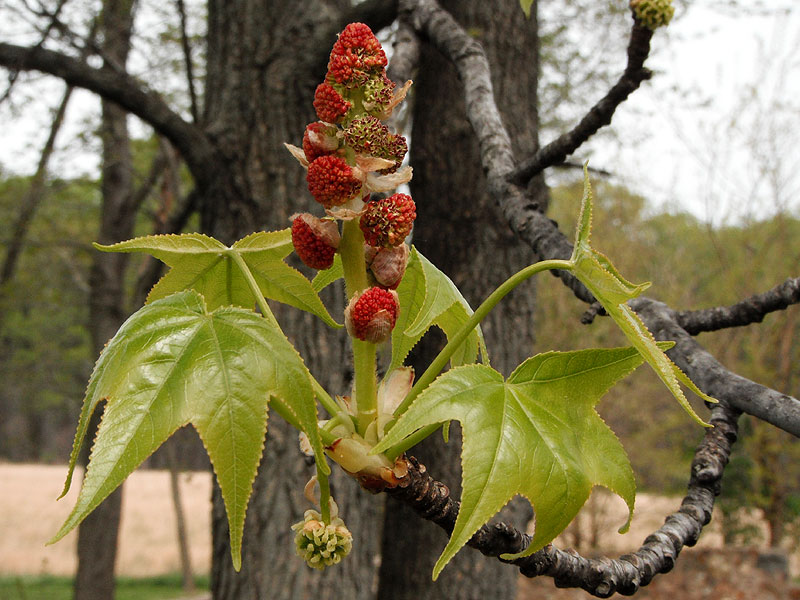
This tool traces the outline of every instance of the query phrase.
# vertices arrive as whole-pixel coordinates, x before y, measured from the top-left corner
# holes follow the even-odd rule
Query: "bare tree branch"
[[[216,151],[208,139],[198,127],[186,121],[163,101],[159,95],[146,89],[127,73],[94,68],[74,58],[42,48],[29,48],[0,42],[0,65],[13,70],[37,70],[59,77],[71,85],[87,89],[117,104],[149,124],[159,133],[171,141],[181,153],[197,183],[203,188],[210,183],[215,174]]]
[[[193,122],[197,123],[199,119],[199,113],[196,92],[194,82],[193,67],[191,49],[187,33],[187,20],[184,0],[176,0],[176,5],[180,20],[181,39],[187,82],[190,98],[190,109]]]
[[[678,323],[676,313],[665,304],[648,298],[636,298],[629,303],[646,324],[656,339],[676,341],[676,346],[667,352],[677,365],[705,392],[736,409],[754,416],[800,438],[800,400],[754,382],[728,370],[703,348]]]
[[[456,21],[433,0],[400,0],[401,17],[412,26],[417,33],[428,40],[453,62],[464,85],[467,116],[476,134],[489,189],[497,201],[512,229],[543,259],[566,259],[572,254],[571,244],[550,219],[542,213],[539,206],[524,189],[510,182],[507,177],[517,168],[509,137],[495,102],[488,61],[480,44],[465,32]],[[588,303],[595,301],[592,295],[574,276],[564,271],[554,271],[578,298]]]
[[[710,522],[715,498],[719,494],[723,472],[737,435],[739,413],[721,404],[712,409],[711,423],[715,426],[708,429],[694,456],[688,490],[679,510],[668,517],[661,528],[647,537],[638,551],[613,559],[606,558],[590,559],[582,557],[574,551],[562,551],[551,544],[527,557],[511,561],[527,578],[545,575],[553,578],[559,587],[579,587],[598,597],[605,598],[617,593],[631,595],[647,584],[658,574],[670,571],[683,547],[695,545],[704,526]],[[424,518],[437,524],[450,534],[457,518],[460,503],[452,499],[446,485],[436,480],[413,458],[409,458],[410,469],[405,487],[390,489],[386,493],[404,502]],[[530,544],[530,536],[505,523],[483,525],[467,544],[488,556],[519,553]]]
[[[715,331],[732,327],[745,326],[754,323],[760,323],[766,315],[774,311],[783,310],[789,306],[800,302],[800,277],[788,279],[766,292],[752,296],[728,307],[716,307],[707,309],[688,311],[680,311],[675,314],[676,321],[688,334],[695,335],[702,332]]]
[[[614,112],[620,104],[646,80],[652,76],[652,72],[643,65],[650,52],[650,41],[654,32],[634,21],[627,52],[628,60],[626,68],[618,81],[600,101],[594,105],[574,128],[557,139],[538,150],[534,156],[524,162],[510,175],[510,180],[519,185],[523,185],[542,172],[545,168],[561,163],[601,128],[611,123]]]
[[[20,208],[14,223],[11,236],[0,272],[0,289],[9,282],[14,276],[30,224],[45,195],[45,183],[49,162],[55,147],[55,142],[62,125],[68,104],[73,90],[72,86],[67,86],[52,122],[49,134],[40,156],[36,171],[31,181],[30,186],[21,203]]]
[[[489,78],[489,66],[478,43],[466,34],[457,22],[433,0],[401,0],[401,11],[410,24],[439,48],[456,66],[463,82],[468,116],[477,136],[490,189],[513,230],[531,247],[540,259],[568,259],[572,252],[572,245],[554,223],[532,205],[521,188],[509,181],[507,175],[513,171],[514,159],[508,136],[499,117]],[[755,383],[726,370],[679,326],[671,309],[648,298],[640,298],[631,304],[654,334],[663,329],[670,332],[659,339],[674,340],[679,342],[670,355],[707,394],[720,399],[731,399],[733,406],[800,437],[800,401]],[[580,299],[590,304],[596,301],[589,291],[572,276],[563,272],[556,272]],[[702,364],[707,371],[693,366]],[[664,310],[653,310],[658,305]]]

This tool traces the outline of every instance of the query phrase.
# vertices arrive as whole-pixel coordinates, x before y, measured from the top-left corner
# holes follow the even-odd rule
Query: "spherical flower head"
[[[293,525],[292,528],[295,532],[295,543],[296,553],[305,560],[310,567],[321,570],[338,563],[352,550],[352,535],[340,517],[332,517],[330,524],[324,523],[319,512],[312,510],[307,510],[304,514],[304,520]]]
[[[351,103],[345,99],[335,87],[329,83],[324,82],[316,87],[313,104],[319,119],[325,122],[334,124],[341,122],[352,107]]]
[[[366,205],[360,220],[360,228],[364,234],[366,243],[372,246],[381,247],[392,247],[401,245],[410,232],[416,216],[416,205],[410,196],[401,193],[397,193],[389,197],[370,201]]]
[[[356,177],[352,168],[341,157],[329,155],[319,157],[309,164],[306,178],[309,190],[316,200],[326,208],[330,208],[344,204],[360,192],[362,184],[361,180]]]
[[[639,22],[650,30],[654,30],[659,27],[668,25],[674,14],[674,7],[671,0],[631,0],[630,5],[634,12],[636,18]]]
[[[394,166],[378,171],[382,173],[393,173],[400,167],[407,151],[407,144],[405,138],[391,133],[388,128],[376,117],[367,115],[353,120],[344,132],[345,143],[358,154],[386,159],[395,162]]]
[[[339,140],[337,136],[337,129],[335,126],[319,121],[307,125],[305,130],[302,143],[302,148],[309,163],[321,156],[332,154],[338,149],[339,144]]]
[[[387,64],[387,59],[384,51],[380,43],[366,24],[360,23],[350,23],[340,34],[334,45],[329,58],[328,69],[328,78],[350,89],[363,86],[371,77],[382,72]]]
[[[350,335],[360,340],[372,343],[381,343],[388,340],[395,325],[399,309],[397,293],[392,290],[387,290],[380,287],[372,287],[359,294],[354,295],[345,311],[345,324]]]
[[[292,242],[297,254],[304,264],[314,269],[322,270],[330,268],[333,264],[334,256],[339,244],[340,237],[336,223],[332,221],[320,219],[308,213],[293,216],[291,231]]]

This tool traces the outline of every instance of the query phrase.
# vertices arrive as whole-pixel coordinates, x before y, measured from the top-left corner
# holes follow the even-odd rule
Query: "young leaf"
[[[245,512],[262,452],[267,425],[268,399],[278,397],[308,435],[321,469],[327,470],[317,424],[317,416],[310,376],[299,355],[280,330],[254,312],[228,306],[209,313],[202,296],[190,290],[150,303],[128,319],[102,352],[90,380],[78,426],[63,495],[68,490],[78,454],[93,411],[103,399],[106,405],[76,506],[52,541],[56,542],[76,526],[139,465],[181,426],[191,423],[201,436],[217,476],[229,519],[232,559],[238,571]]]
[[[463,428],[461,507],[450,540],[434,568],[434,579],[469,538],[514,496],[521,493],[533,504],[537,525],[530,546],[518,556],[529,555],[551,541],[567,526],[587,499],[593,485],[603,485],[622,497],[629,507],[629,519],[620,531],[627,530],[633,510],[635,487],[633,472],[622,446],[594,409],[601,396],[614,384],[641,364],[642,357],[633,347],[545,353],[526,360],[504,381],[501,374],[485,365],[470,365],[453,369],[440,377],[421,394],[373,451],[382,452],[422,427],[459,419]]]
[[[658,346],[652,335],[640,319],[626,303],[641,294],[651,284],[645,283],[636,285],[623,278],[618,272],[607,257],[591,247],[590,241],[592,217],[592,192],[587,169],[585,168],[584,191],[573,253],[571,260],[573,273],[589,289],[633,345],[642,355],[683,408],[695,421],[704,426],[710,426],[698,416],[689,403],[679,384],[679,380],[705,401],[712,402],[717,401],[701,391]]]
[[[530,18],[531,9],[532,3],[533,5],[533,0],[520,0],[520,4],[522,9],[524,13],[527,18]]]
[[[473,311],[451,280],[419,252],[413,246],[405,274],[397,290],[401,308],[392,336],[392,358],[390,369],[400,367],[410,351],[430,327],[435,325],[441,328],[448,337],[457,333],[463,324],[467,322]],[[476,328],[467,339],[450,361],[453,366],[475,362],[479,352],[488,361],[484,340],[480,328]]]
[[[146,301],[151,302],[182,290],[193,289],[204,295],[209,311],[222,306],[237,306],[252,309],[256,301],[244,275],[233,259],[230,253],[238,253],[250,269],[263,295],[267,298],[288,304],[316,315],[332,327],[341,327],[329,314],[309,280],[282,260],[293,250],[290,230],[254,233],[236,242],[229,248],[214,238],[198,233],[174,235],[145,236],[107,246],[94,244],[99,250],[114,252],[145,252],[172,267],[150,292]]]

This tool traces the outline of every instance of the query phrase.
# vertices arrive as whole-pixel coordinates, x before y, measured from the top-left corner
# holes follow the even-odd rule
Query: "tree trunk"
[[[290,214],[306,211],[322,214],[306,190],[305,172],[284,148],[283,142],[299,143],[306,125],[316,119],[312,105],[314,88],[324,78],[325,62],[310,60],[315,32],[330,26],[335,16],[329,3],[307,1],[240,0],[226,2],[214,0],[209,2],[206,102],[203,124],[225,161],[219,168],[228,170],[218,189],[201,198],[201,219],[204,230],[227,244],[255,230],[288,228]],[[315,472],[299,452],[297,433],[272,412],[264,454],[246,516],[241,573],[235,573],[231,566],[227,523],[218,487],[214,489],[212,593],[217,600],[304,598],[373,598],[374,558],[379,552],[381,498],[371,497],[358,489],[354,482],[334,470],[333,491],[341,513],[354,536],[354,549],[346,561],[325,573],[314,571],[295,555],[291,524],[302,519],[303,511],[310,507],[303,496],[303,486]],[[277,305],[272,306],[281,325],[321,384],[332,393],[349,393],[346,334],[331,330],[316,317]],[[340,288],[332,293],[334,316],[343,310],[343,292]]]
[[[114,104],[103,100],[101,133],[103,148],[102,183],[102,210],[99,237],[101,243],[112,243],[132,237],[135,215],[130,205],[133,181],[126,112]],[[78,535],[78,567],[74,583],[75,600],[112,600],[114,596],[114,572],[121,507],[122,485],[80,524]],[[97,356],[125,319],[124,274],[127,256],[122,254],[95,253],[90,276],[90,330],[94,355]],[[124,68],[129,50],[132,21],[132,0],[105,0],[101,29],[104,38],[103,49],[109,60]],[[99,412],[94,415],[87,440],[93,440],[95,428],[99,422]]]
[[[531,251],[517,240],[494,205],[487,190],[473,131],[465,116],[463,89],[451,65],[433,48],[423,44],[419,70],[415,82],[411,160],[415,174],[410,186],[419,212],[412,235],[415,246],[454,281],[473,307],[477,305],[502,281],[534,260]],[[514,598],[516,570],[464,548],[433,583],[430,572],[447,539],[435,525],[421,521],[407,508],[392,500],[387,503],[379,594],[381,600],[452,598]],[[537,149],[537,111],[538,43],[535,4],[529,21],[523,17],[517,0],[492,2],[447,0],[439,2],[484,45],[492,70],[495,95],[519,156],[527,156]],[[533,351],[534,290],[530,282],[510,296],[482,323],[493,367],[507,374]],[[436,477],[447,482],[457,497],[460,492],[460,437],[454,429],[449,445],[443,444],[439,435],[430,436],[422,445],[411,450]],[[429,336],[415,352],[414,365],[419,373],[439,349],[441,336]],[[502,519],[523,527],[531,515],[527,504],[518,498],[503,510]],[[535,190],[534,201],[546,202],[542,185]]]

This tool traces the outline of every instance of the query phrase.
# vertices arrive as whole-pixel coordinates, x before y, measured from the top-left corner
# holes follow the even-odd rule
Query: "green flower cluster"
[[[296,553],[303,558],[310,567],[321,570],[327,567],[338,563],[349,553],[352,547],[352,535],[341,518],[332,516],[330,524],[325,524],[319,512],[310,509],[304,512],[304,520],[293,525],[292,529],[296,531],[295,538]]]
[[[649,29],[654,30],[659,27],[668,25],[674,14],[675,9],[672,4],[672,0],[631,0],[630,5],[634,12],[636,19]]]

